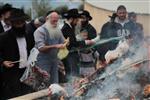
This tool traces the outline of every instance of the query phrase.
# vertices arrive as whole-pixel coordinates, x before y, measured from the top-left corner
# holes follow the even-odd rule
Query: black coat
[[[0,35],[0,66],[4,60],[12,61],[16,61],[20,59],[19,52],[19,50],[16,38],[15,37],[13,34],[13,31],[11,30],[8,31],[1,34]],[[25,36],[27,45],[27,49],[28,55],[29,53],[32,48],[30,41],[30,40],[26,34]],[[18,67],[18,65],[15,66]]]
[[[33,48],[35,44],[34,35],[35,30],[37,29],[34,24],[34,20],[33,19],[30,23],[26,24],[26,32],[29,38],[30,38],[30,42],[32,46]]]
[[[61,30],[63,34],[64,37],[67,38],[69,37],[70,39],[70,43],[68,48],[70,51],[70,49],[78,47],[86,45],[85,44],[85,42],[83,41],[77,41],[76,38],[75,33],[75,29],[70,27],[67,23],[65,23]]]
[[[133,23],[129,21],[130,22],[125,23],[123,27],[121,24],[114,22],[108,22],[103,25],[100,33],[100,38],[103,39],[107,39],[113,37],[125,36],[127,37],[129,36],[134,37],[134,33],[135,33],[137,29]],[[100,55],[100,59],[101,61],[105,61],[105,58],[104,57],[108,50],[114,50],[116,48],[119,41],[118,40],[114,40],[116,41],[113,41],[103,44],[99,46],[97,46],[97,49]]]
[[[4,32],[4,28],[3,27],[1,21],[0,22],[0,34]]]
[[[100,39],[106,39],[114,37],[117,37],[117,30],[121,28],[119,24],[114,22],[109,22],[105,23],[102,27],[100,35]],[[116,48],[118,43],[118,41],[113,41],[97,46],[97,51],[98,51],[100,55],[100,59],[101,61],[105,61],[105,58],[104,57],[108,50],[112,50]]]
[[[20,78],[22,75],[25,69],[21,69],[17,67],[19,67],[19,63],[17,63],[11,68],[6,68],[6,67],[2,65],[3,61],[18,61],[20,58],[18,46],[17,41],[14,35],[13,36],[13,32],[11,28],[10,30],[1,34],[0,35],[0,63],[1,67],[0,72],[0,81],[1,79],[0,86],[0,90],[2,94],[1,94],[0,98],[1,100],[5,99],[3,100],[10,98],[21,95],[28,93],[31,89],[27,86],[23,84],[20,82]],[[28,56],[29,54],[29,53],[32,47],[31,46],[29,40],[30,40],[26,34],[25,39],[26,37],[27,48]]]

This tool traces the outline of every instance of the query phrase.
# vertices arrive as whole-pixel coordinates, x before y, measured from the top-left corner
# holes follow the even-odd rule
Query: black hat
[[[117,16],[117,14],[115,13],[113,13],[112,16],[108,16],[111,18],[116,18]]]
[[[38,18],[39,22],[43,24],[45,23],[45,20],[44,16],[42,16]]]
[[[3,6],[2,7],[0,10],[0,15],[1,15],[7,12],[12,10],[13,9],[12,5],[11,5],[7,3],[8,4],[6,4]]]
[[[88,18],[90,19],[88,20],[92,20],[92,17],[91,17],[89,12],[87,10],[83,10],[83,11],[80,15],[82,16],[83,15],[87,17]]]
[[[14,8],[11,12],[11,14],[9,18],[10,20],[11,21],[24,20],[24,21],[30,18],[29,17],[29,16],[24,13],[23,9]]]
[[[129,13],[128,14],[128,18],[135,17],[136,17],[136,13],[135,12],[131,12]]]
[[[68,12],[63,15],[63,17],[68,18],[79,18],[80,16],[80,14],[79,14],[77,9],[70,9]]]

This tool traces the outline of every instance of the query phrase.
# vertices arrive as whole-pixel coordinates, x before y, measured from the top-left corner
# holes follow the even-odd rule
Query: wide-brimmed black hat
[[[11,14],[9,18],[11,22],[12,21],[24,20],[24,21],[29,19],[29,16],[28,15],[24,13],[23,9],[15,8],[11,11]]]
[[[113,18],[115,18],[117,17],[117,14],[115,13],[113,13],[112,16],[108,16],[112,19]]]
[[[80,16],[80,14],[79,14],[77,9],[70,9],[69,11],[63,14],[63,17],[68,18],[79,18]]]
[[[81,14],[80,13],[81,17],[83,15],[87,17],[88,18],[90,19],[88,20],[92,20],[92,18],[90,14],[87,10],[83,10]]]
[[[5,13],[12,10],[13,9],[12,5],[11,5],[7,3],[8,4],[3,5],[0,9],[0,15],[4,14]]]

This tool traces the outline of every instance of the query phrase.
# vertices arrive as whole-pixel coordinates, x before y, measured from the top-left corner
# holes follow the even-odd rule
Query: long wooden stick
[[[8,100],[33,100],[41,97],[48,96],[48,89],[46,89],[36,92],[28,94],[21,96],[10,99]]]
[[[23,60],[21,59],[17,61],[13,61],[12,63],[14,64],[15,63],[23,62]]]
[[[120,67],[108,74],[107,74],[99,79],[98,77],[98,80],[100,80],[112,75],[113,74],[118,71],[127,70],[133,66],[134,66],[141,63],[145,62],[150,61],[150,59],[141,59],[143,60],[139,60],[131,63],[122,67]],[[80,93],[80,90],[84,89],[89,86],[90,86],[93,81],[94,83],[94,79],[92,82],[90,81],[82,86],[73,93],[74,97],[79,91]],[[96,73],[97,71],[92,74],[92,75]],[[123,68],[124,68],[125,66],[125,69],[120,69]],[[97,80],[96,78],[95,80]],[[90,77],[91,77],[91,76],[90,75]],[[89,78],[89,77],[88,76],[88,78]]]

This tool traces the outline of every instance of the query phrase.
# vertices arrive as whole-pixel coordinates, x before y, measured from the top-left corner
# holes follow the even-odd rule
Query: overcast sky
[[[133,11],[137,13],[143,13],[148,14],[146,13],[150,14],[150,0],[85,0],[86,2],[90,2],[91,4],[96,6],[102,8],[115,11],[119,5],[125,5],[127,9],[129,12]],[[68,5],[69,8],[76,8],[81,4],[81,0],[48,0],[51,2],[49,2],[51,6],[55,8],[56,7],[60,6],[61,5]],[[26,8],[31,8],[31,1],[33,0],[0,0],[0,2],[6,3],[10,3],[15,7],[19,7],[24,6]]]
[[[49,0],[49,4],[53,7],[54,7],[54,8],[59,6],[62,5],[66,5],[70,8],[76,8],[81,4],[81,0],[70,0],[72,2],[69,2],[69,0],[53,0]],[[26,8],[30,8],[31,6],[31,1],[33,0],[0,0],[0,2],[5,3],[10,3],[11,4],[15,7],[20,7],[24,6]]]

